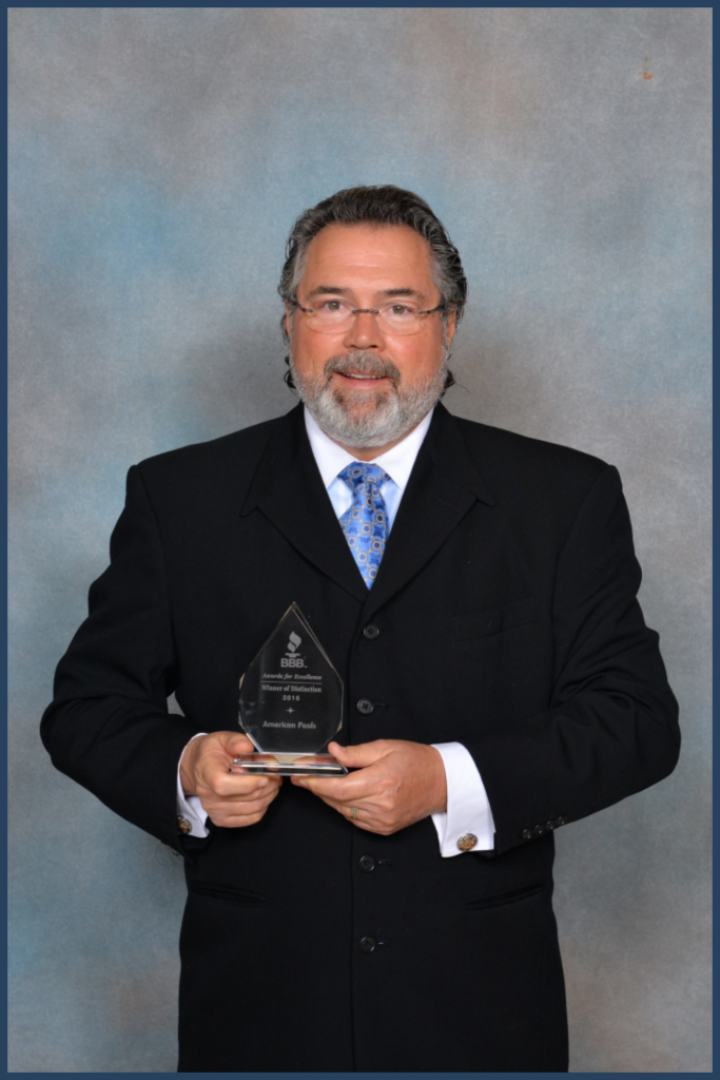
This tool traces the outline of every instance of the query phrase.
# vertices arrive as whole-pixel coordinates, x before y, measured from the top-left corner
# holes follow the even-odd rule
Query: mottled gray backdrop
[[[146,455],[217,436],[287,410],[295,400],[284,385],[276,285],[286,236],[296,213],[345,185],[393,182],[428,198],[461,250],[471,297],[451,363],[460,383],[446,401],[459,414],[581,448],[617,464],[623,477],[645,575],[641,598],[681,704],[685,749],[670,780],[558,835],[557,905],[569,996],[573,1071],[709,1071],[710,663],[710,11],[701,9],[11,9],[10,13],[11,666],[11,1069],[17,1071],[174,1071],[177,940],[185,890],[179,859],[53,770],[37,736],[55,665],[84,614],[87,586],[106,566],[108,536],[123,504],[125,470]]]

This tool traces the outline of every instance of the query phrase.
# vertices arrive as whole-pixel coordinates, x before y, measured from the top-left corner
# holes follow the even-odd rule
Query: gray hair
[[[378,186],[361,186],[342,190],[302,213],[295,222],[286,246],[286,258],[277,292],[284,301],[295,302],[297,288],[302,278],[307,251],[310,243],[321,230],[331,224],[374,224],[380,226],[407,225],[426,240],[431,250],[433,278],[440,292],[444,322],[451,311],[455,313],[456,325],[461,320],[467,297],[467,283],[458,251],[452,243],[445,228],[424,200],[412,192],[390,185]],[[284,340],[288,341],[284,315],[281,324]],[[455,383],[449,371],[445,389]],[[293,388],[290,371],[285,373],[285,381]]]

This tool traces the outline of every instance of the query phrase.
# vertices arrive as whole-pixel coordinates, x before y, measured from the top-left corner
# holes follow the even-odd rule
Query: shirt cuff
[[[447,789],[447,812],[431,814],[438,838],[441,857],[453,857],[470,850],[479,851],[493,850],[495,828],[491,809],[483,782],[474,760],[469,752],[460,742],[432,744],[442,757],[446,773]]]
[[[176,796],[177,813],[179,830],[183,834],[205,839],[209,834],[209,830],[206,825],[208,815],[203,809],[200,798],[194,795],[186,796],[182,787],[180,775],[180,762],[182,758],[182,754],[178,762]],[[197,733],[186,745],[194,739],[206,733]]]

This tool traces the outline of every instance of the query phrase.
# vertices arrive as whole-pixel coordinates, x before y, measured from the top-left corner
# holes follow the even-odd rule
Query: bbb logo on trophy
[[[286,667],[301,668],[305,667],[305,661],[296,651],[302,642],[302,639],[295,632],[291,632],[286,649],[286,654],[280,661],[281,667]]]

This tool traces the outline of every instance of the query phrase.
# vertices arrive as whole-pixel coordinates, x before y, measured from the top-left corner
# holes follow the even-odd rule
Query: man
[[[679,749],[676,702],[668,686],[655,634],[646,628],[636,599],[640,576],[617,471],[590,456],[452,417],[438,401],[449,382],[448,352],[465,304],[466,284],[459,256],[428,204],[408,191],[383,187],[346,189],[299,217],[293,230],[280,286],[292,382],[304,403],[285,416],[224,438],[150,459],[129,470],[127,504],[112,537],[110,567],[90,589],[90,613],[61,662],[41,733],[55,763],[125,817],[184,853],[189,895],[181,934],[180,1071],[560,1071],[568,1069],[563,979],[551,902],[554,830],[658,781],[674,769]],[[232,758],[253,748],[237,728],[237,681],[293,600],[298,603],[346,684],[347,710],[340,739],[328,747],[350,771],[344,778],[291,778],[229,774]],[[168,716],[165,699],[173,690],[186,716]]]

